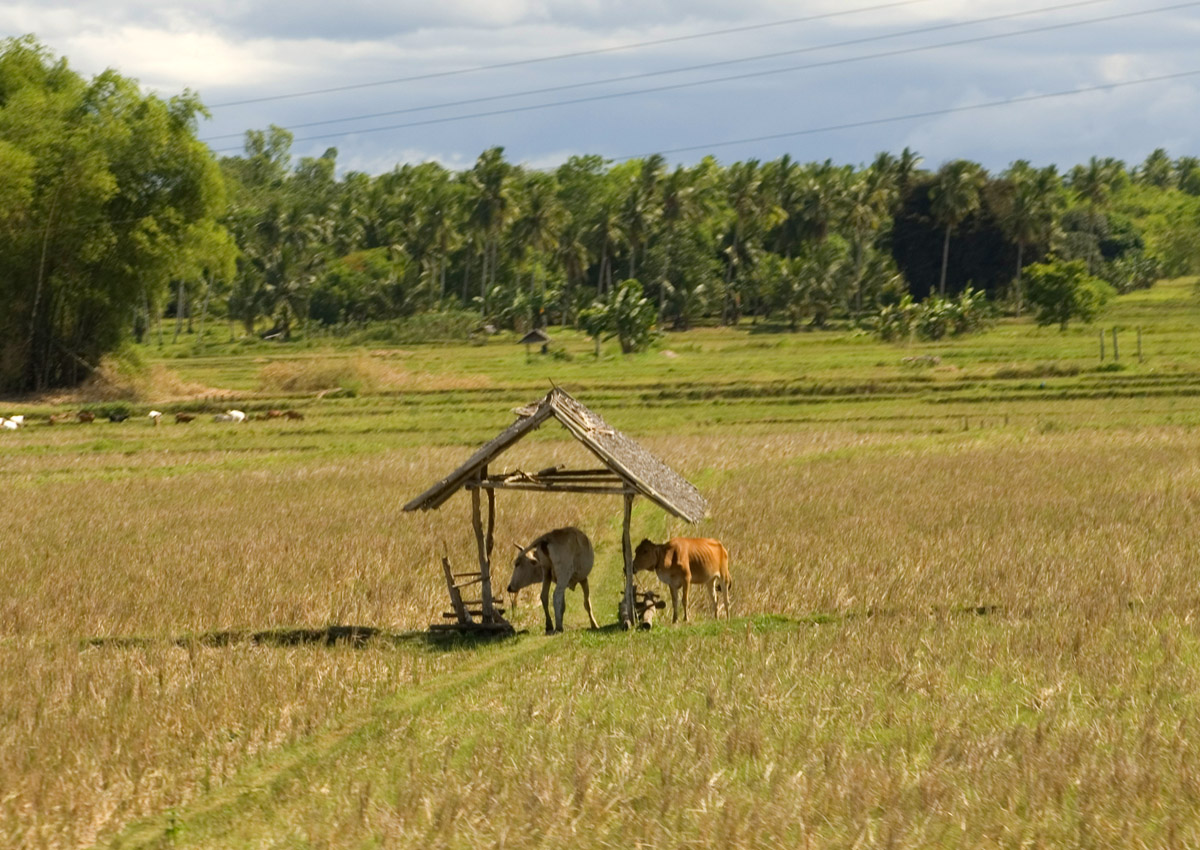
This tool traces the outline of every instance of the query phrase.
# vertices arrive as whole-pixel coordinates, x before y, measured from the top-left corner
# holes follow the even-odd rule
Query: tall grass
[[[442,682],[474,654],[439,654],[376,637],[365,648],[212,643],[214,633],[356,624],[394,633],[423,628],[447,607],[436,560],[445,546],[456,565],[474,560],[465,496],[434,514],[402,515],[398,506],[462,459],[465,448],[319,457],[299,466],[95,482],[74,478],[31,485],[23,511],[1,516],[0,717],[0,838],[12,846],[81,847],[147,815],[179,819],[175,842],[212,846],[310,843],[318,846],[604,843],[705,846],[780,842],[934,844],[1113,842],[1117,837],[1196,836],[1190,760],[1195,731],[1195,591],[1197,435],[1189,429],[1157,428],[1131,432],[989,433],[925,436],[807,432],[730,436],[719,449],[697,436],[650,438],[652,449],[700,483],[713,502],[713,516],[694,533],[639,500],[633,534],[657,538],[683,532],[720,536],[733,554],[735,613],[792,619],[657,630],[649,636],[586,636],[578,594],[568,595],[568,636],[537,661],[512,664],[466,687]],[[613,622],[619,586],[619,508],[612,498],[499,494],[497,574],[507,579],[507,546],[558,524],[580,524],[597,543],[595,602],[601,622]],[[263,790],[273,815],[191,814],[190,803],[254,777],[294,746],[305,747],[323,734],[358,736],[335,760],[305,755]],[[571,443],[541,441],[517,448],[508,463],[529,469],[581,451]],[[536,630],[542,615],[529,595],[513,613],[518,626]],[[395,707],[403,694],[426,694],[434,701]]]

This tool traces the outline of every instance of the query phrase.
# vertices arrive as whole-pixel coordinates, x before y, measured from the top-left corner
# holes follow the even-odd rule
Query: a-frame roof
[[[632,488],[670,513],[692,523],[700,521],[707,514],[708,504],[696,488],[660,460],[627,436],[608,425],[603,419],[557,386],[536,404],[519,410],[517,421],[479,449],[459,468],[405,505],[404,511],[435,509],[475,478],[483,467],[548,419],[555,418],[580,442]]]

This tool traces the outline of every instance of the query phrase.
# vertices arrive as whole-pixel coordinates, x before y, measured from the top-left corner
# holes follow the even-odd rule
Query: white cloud
[[[879,0],[818,0],[799,7],[789,0],[469,0],[319,3],[302,0],[212,0],[206,4],[143,0],[15,2],[0,7],[0,33],[33,32],[85,74],[110,66],[167,95],[191,87],[209,104],[440,72],[875,5]],[[489,118],[296,143],[297,156],[338,146],[341,167],[376,172],[398,163],[435,159],[455,168],[469,166],[481,150],[495,144],[506,145],[511,159],[548,168],[576,151],[610,156],[779,133],[1028,94],[1077,88],[1200,67],[1193,50],[1200,23],[1188,9],[1169,13],[801,72]],[[932,160],[965,156],[999,168],[1018,157],[1037,159],[1041,150],[1063,162],[1156,147],[1155,137],[1181,155],[1200,149],[1200,131],[1185,116],[1195,114],[1200,77],[1174,83],[941,117],[720,149],[722,156],[775,156],[786,150],[801,159],[869,160],[875,151],[911,145]],[[1027,0],[926,0],[892,9],[576,59],[214,110],[214,120],[202,129],[202,136],[235,135],[274,123],[288,128],[312,121],[386,111],[783,50],[948,21],[977,19],[1031,8]],[[875,52],[1124,11],[1115,4],[1098,4],[1003,24],[982,25],[844,50],[594,89],[599,92]],[[567,93],[295,131],[299,137],[550,100],[571,98]]]

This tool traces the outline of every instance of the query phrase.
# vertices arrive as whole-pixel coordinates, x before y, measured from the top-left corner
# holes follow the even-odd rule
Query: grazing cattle
[[[684,622],[688,621],[689,586],[693,584],[706,585],[713,607],[714,618],[719,616],[716,587],[720,582],[726,618],[730,617],[729,591],[730,585],[729,556],[725,547],[716,539],[686,538],[673,538],[661,545],[644,538],[634,551],[633,572],[653,570],[659,579],[670,587],[674,622],[678,620],[678,595],[682,588],[682,605]]]
[[[586,611],[592,628],[599,628],[591,607],[588,579],[594,560],[593,547],[587,535],[576,527],[566,527],[553,530],[539,537],[525,547],[515,544],[519,552],[514,562],[514,572],[507,591],[513,595],[523,588],[540,582],[542,586],[541,595],[547,634],[562,632],[566,590],[580,586]],[[554,618],[552,622],[549,605],[549,592],[552,581],[556,584],[554,595]]]
[[[109,421],[113,423],[120,423],[126,421],[128,418],[128,413],[119,411],[109,412],[108,417]]]
[[[47,424],[51,425],[60,424],[67,422],[74,418],[74,414],[68,413],[58,413],[56,414],[52,414],[48,417]]]
[[[261,417],[265,419],[272,419],[284,417],[285,413],[283,410],[277,409],[268,409]]]
[[[225,415],[229,417],[229,421],[237,423],[246,421],[247,415],[243,411],[235,409],[231,409],[226,411]]]
[[[95,419],[95,415],[92,411],[82,410],[75,415],[80,423],[92,423]]]
[[[148,417],[152,420],[153,426],[157,427],[162,416],[162,412],[156,410],[152,410],[148,413]]]
[[[285,417],[290,420],[302,420],[305,418],[303,413],[301,411],[293,410],[289,409],[284,412]]]
[[[182,412],[174,414],[174,418],[177,423],[185,424],[190,423],[196,419],[196,415],[191,413]]]

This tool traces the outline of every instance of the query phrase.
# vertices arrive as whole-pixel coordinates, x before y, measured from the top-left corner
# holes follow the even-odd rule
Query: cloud
[[[558,94],[523,97],[302,130],[306,122],[404,109],[734,58],[1030,9],[1027,1],[926,0],[881,10],[620,52],[237,106],[219,106],[236,101],[449,71],[795,18],[797,6],[788,0],[473,0],[379,3],[355,0],[339,4],[274,0],[211,0],[206,4],[117,0],[98,3],[18,0],[0,7],[0,32],[33,32],[85,74],[112,67],[167,95],[190,87],[216,109],[202,136],[232,135],[214,146],[237,147],[241,132],[273,124],[296,128],[297,139],[349,130],[339,137],[296,142],[296,155],[318,155],[331,144],[341,150],[340,167],[375,172],[399,163],[434,159],[455,168],[470,164],[487,146],[504,145],[512,159],[545,168],[578,151],[615,156],[868,121],[876,118],[1200,68],[1194,57],[1200,22],[1190,9],[1042,33],[684,89],[375,133],[363,129],[668,83],[875,53],[1112,14],[1129,8],[1104,2],[1019,20],[985,23],[871,44]],[[1195,114],[1200,77],[1172,83],[968,113],[798,136],[713,150],[723,158],[776,156],[786,151],[801,159],[864,162],[877,151],[912,145],[932,160],[962,156],[1001,168],[1013,159],[1052,156],[1064,166],[1094,154],[1130,156],[1130,152],[1168,144],[1175,154],[1197,153],[1200,132],[1186,116]],[[803,14],[847,11],[845,0],[806,2]]]

